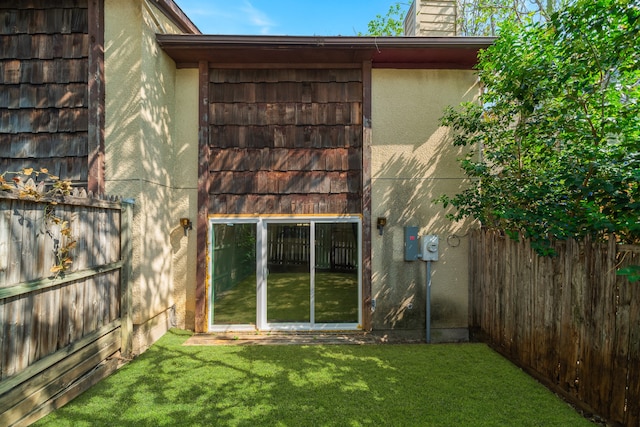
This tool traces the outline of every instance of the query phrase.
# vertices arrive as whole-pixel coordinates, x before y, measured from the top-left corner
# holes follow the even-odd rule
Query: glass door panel
[[[245,223],[227,224],[215,223],[212,227],[213,239],[212,274],[212,324],[217,325],[242,324],[255,324],[256,316],[256,224]]]
[[[267,223],[267,286],[267,323],[311,323],[310,305],[311,293],[311,266],[310,223]]]
[[[315,231],[315,292],[314,305],[315,323],[358,323],[359,291],[358,293],[359,277],[358,223],[317,223]]]

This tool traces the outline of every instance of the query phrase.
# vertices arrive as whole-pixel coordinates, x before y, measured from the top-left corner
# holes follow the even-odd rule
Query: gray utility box
[[[439,240],[437,235],[426,235],[421,238],[421,256],[423,261],[438,261],[439,245]]]
[[[404,247],[405,261],[415,261],[420,259],[420,240],[418,236],[418,232],[419,228],[415,226],[404,226]]]

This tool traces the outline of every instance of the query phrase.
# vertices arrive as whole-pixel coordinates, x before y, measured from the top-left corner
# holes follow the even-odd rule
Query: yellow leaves
[[[70,266],[73,262],[72,258],[70,257],[63,257],[57,260],[59,262],[50,268],[50,272],[55,274],[56,276],[62,273],[70,268]]]
[[[20,198],[35,199],[39,199],[43,197],[66,196],[70,195],[73,189],[71,180],[61,180],[59,176],[51,174],[48,169],[43,167],[37,170],[29,166],[18,171],[6,171],[0,174],[0,190],[5,191],[15,191]],[[8,173],[11,178],[6,178]],[[37,186],[35,180],[39,180]],[[57,202],[53,201],[50,203],[54,204]]]
[[[71,237],[71,230],[68,226],[68,224],[65,220],[62,224],[61,234],[66,237]]]
[[[71,193],[72,189],[72,185],[70,181],[66,180],[59,180],[53,183],[53,190],[54,190],[58,193],[64,195],[68,195]]]
[[[0,189],[4,191],[11,190],[15,187],[10,183],[5,180],[4,175],[3,173],[1,176],[0,174]]]
[[[61,180],[58,176],[51,174],[47,168],[41,167],[38,171],[31,167],[27,167],[17,171],[6,171],[0,174],[0,190],[7,191],[17,194],[20,199],[39,200],[46,197],[48,199],[44,206],[44,225],[48,234],[54,241],[54,248],[55,264],[49,269],[56,276],[69,269],[73,261],[69,254],[77,246],[77,241],[73,236],[69,221],[56,214],[55,208],[57,204],[56,197],[70,195],[73,189],[72,182],[68,180]],[[11,178],[6,177],[8,173]]]

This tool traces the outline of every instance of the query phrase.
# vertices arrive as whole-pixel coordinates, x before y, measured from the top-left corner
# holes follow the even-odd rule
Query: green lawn
[[[361,426],[587,426],[592,424],[542,386],[483,344],[437,345],[408,344],[402,345],[216,346],[208,347],[181,346],[190,334],[173,329],[141,356],[64,407],[40,421],[39,426]]]

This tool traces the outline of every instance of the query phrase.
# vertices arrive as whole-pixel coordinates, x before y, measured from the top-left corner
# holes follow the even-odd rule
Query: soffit
[[[478,51],[487,47],[493,42],[494,38],[476,37],[357,37],[275,36],[231,36],[209,35],[158,35],[156,35],[159,44],[178,65],[184,67],[195,66],[200,60],[222,65],[227,64],[352,64],[370,60],[373,67],[382,68],[472,68],[477,62]]]

